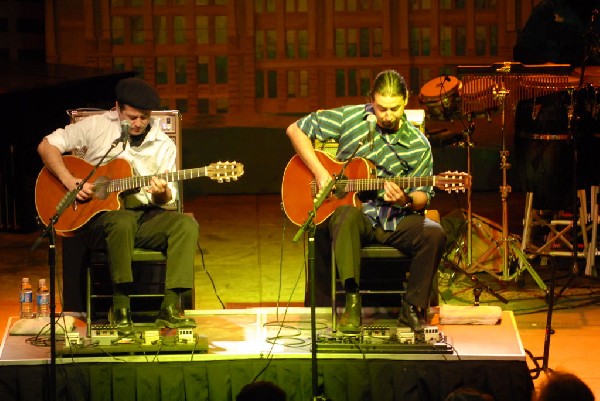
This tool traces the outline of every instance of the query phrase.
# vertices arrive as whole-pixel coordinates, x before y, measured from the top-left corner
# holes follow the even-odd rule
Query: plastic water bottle
[[[20,317],[24,319],[25,318],[33,318],[33,296],[32,287],[29,281],[29,278],[26,277],[22,279],[20,294]]]
[[[39,283],[38,288],[36,294],[37,314],[36,312],[37,317],[47,317],[50,315],[49,310],[49,289],[46,283],[46,279],[39,279]]]

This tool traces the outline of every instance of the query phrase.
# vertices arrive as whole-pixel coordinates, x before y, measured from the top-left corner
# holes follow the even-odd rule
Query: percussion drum
[[[460,111],[460,94],[462,82],[453,76],[440,76],[429,81],[422,87],[419,96],[419,103],[425,108],[428,118],[434,120],[449,120]]]
[[[596,186],[600,185],[600,88],[592,85],[586,85],[575,92],[575,140],[578,152],[577,157],[576,175],[577,179],[577,187],[587,189],[591,186]]]
[[[573,103],[572,95],[567,91],[560,91],[546,95],[519,101],[517,105],[515,117],[515,151],[519,173],[524,191],[533,193],[533,208],[547,210],[563,210],[571,204],[573,187],[572,182],[572,159],[573,154],[568,111]]]
[[[494,95],[493,93],[495,85],[494,81],[489,78],[477,78],[464,83],[461,95],[463,103],[462,110],[464,115],[472,113],[476,116],[486,116],[491,112],[498,109],[497,103],[494,99]]]

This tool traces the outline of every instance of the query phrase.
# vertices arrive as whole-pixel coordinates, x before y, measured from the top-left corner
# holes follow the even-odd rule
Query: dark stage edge
[[[196,335],[208,338],[208,353],[153,353],[126,355],[81,356],[70,358],[65,355],[57,358],[57,400],[198,400],[231,401],[243,386],[256,378],[275,382],[286,391],[289,401],[313,400],[310,342],[310,310],[306,308],[291,308],[286,312],[272,308],[242,310],[188,311],[198,324]],[[497,400],[530,401],[534,386],[512,312],[505,311],[499,324],[491,326],[439,326],[454,346],[455,353],[353,353],[337,352],[317,353],[319,393],[331,400],[373,400],[442,401],[448,393],[458,387],[469,386],[488,392]],[[7,327],[0,356],[0,395],[2,400],[49,400],[49,348],[26,344],[24,336],[9,336]],[[331,336],[329,308],[317,308],[316,328],[320,336]],[[273,345],[265,340],[278,336],[280,343]]]

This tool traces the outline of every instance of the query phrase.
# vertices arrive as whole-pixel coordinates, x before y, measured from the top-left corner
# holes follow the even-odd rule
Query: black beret
[[[128,105],[141,110],[152,110],[157,109],[160,105],[160,98],[156,90],[144,81],[138,78],[127,78],[119,81],[116,87],[117,102],[122,105]]]

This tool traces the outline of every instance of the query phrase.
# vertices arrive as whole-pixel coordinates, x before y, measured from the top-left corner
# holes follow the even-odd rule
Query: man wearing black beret
[[[156,322],[157,326],[173,328],[197,326],[193,320],[186,317],[179,306],[179,297],[193,287],[193,264],[198,234],[198,223],[191,217],[181,213],[165,212],[164,207],[177,201],[177,188],[172,184],[154,175],[176,170],[176,148],[174,143],[162,130],[158,121],[151,116],[151,111],[161,106],[158,93],[143,80],[136,78],[126,78],[117,83],[115,108],[102,114],[93,115],[55,131],[43,139],[38,147],[38,151],[47,169],[55,175],[68,191],[76,190],[87,173],[69,171],[62,158],[63,153],[75,151],[91,164],[96,165],[112,147],[104,163],[118,157],[130,162],[134,175],[152,176],[150,185],[122,193],[121,210],[102,212],[93,217],[78,230],[87,246],[93,249],[107,249],[113,287],[113,304],[111,314],[111,323],[117,326],[120,335],[133,334],[129,294],[132,281],[131,260],[134,247],[158,250],[167,253],[165,295]],[[94,184],[87,182],[77,192],[77,202],[91,201],[94,196]],[[128,131],[130,140],[122,135],[124,131]]]

